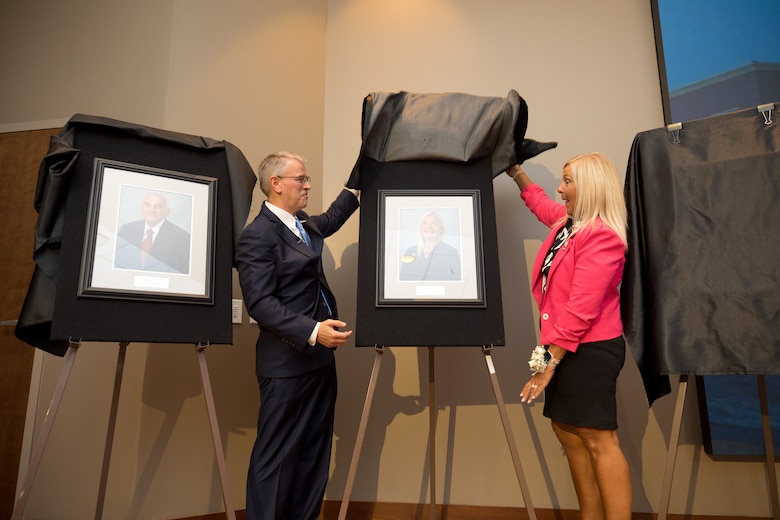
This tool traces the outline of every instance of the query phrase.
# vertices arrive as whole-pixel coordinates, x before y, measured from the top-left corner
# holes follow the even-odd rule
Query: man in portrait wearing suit
[[[324,214],[309,217],[305,211],[311,186],[304,159],[290,152],[279,152],[266,157],[260,164],[258,173],[260,188],[267,197],[257,217],[242,232],[236,251],[237,270],[248,314],[257,321],[260,331],[256,346],[256,370],[260,391],[260,406],[256,441],[251,454],[247,482],[247,520],[317,520],[329,474],[337,384],[334,349],[345,343],[352,333],[338,317],[335,297],[326,280],[321,257],[325,238],[336,232],[359,207],[356,167],[346,186]]]
[[[159,193],[150,192],[144,196],[140,208],[143,219],[125,224],[118,230],[114,266],[118,268],[160,272],[171,272],[189,274],[190,248],[190,234],[167,219],[171,211],[165,198]]]

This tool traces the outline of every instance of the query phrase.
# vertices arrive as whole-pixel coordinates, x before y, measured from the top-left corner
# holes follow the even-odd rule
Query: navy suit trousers
[[[257,437],[252,451],[247,482],[247,520],[314,520],[318,518],[329,475],[337,384],[335,361],[319,369],[298,376],[281,378],[258,378],[260,390],[260,405]]]

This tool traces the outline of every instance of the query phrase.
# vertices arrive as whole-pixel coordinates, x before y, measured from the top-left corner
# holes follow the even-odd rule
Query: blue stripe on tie
[[[300,221],[296,216],[295,219],[295,225],[299,232],[303,240],[307,246],[311,247],[311,243],[310,238],[307,232]],[[333,317],[334,316],[332,308],[329,302],[327,297],[322,289],[319,289],[324,303],[328,311],[329,316]]]

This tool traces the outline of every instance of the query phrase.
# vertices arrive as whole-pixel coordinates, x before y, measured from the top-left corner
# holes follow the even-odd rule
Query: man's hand
[[[329,348],[335,348],[344,344],[352,334],[352,330],[346,331],[341,331],[337,328],[344,327],[347,325],[344,321],[329,319],[320,323],[320,326],[317,335],[317,342]]]

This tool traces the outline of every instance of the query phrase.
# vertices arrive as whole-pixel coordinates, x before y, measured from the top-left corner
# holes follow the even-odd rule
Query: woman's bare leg
[[[582,520],[605,520],[605,515],[600,493],[592,463],[590,454],[582,440],[577,434],[573,427],[553,421],[552,426],[555,433],[562,445],[566,454],[580,508]]]
[[[616,430],[604,430],[589,428],[579,428],[553,422],[553,428],[570,459],[569,464],[580,504],[583,520],[591,517],[586,515],[594,514],[599,510],[601,516],[594,516],[591,518],[603,518],[607,520],[630,520],[632,511],[632,493],[629,466],[620,447]],[[594,486],[599,499],[593,499]],[[587,455],[587,462],[583,461],[583,450]],[[576,458],[571,460],[570,448]]]

